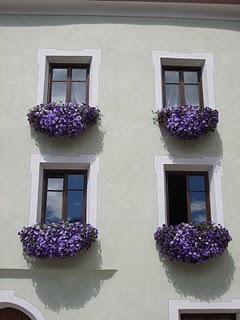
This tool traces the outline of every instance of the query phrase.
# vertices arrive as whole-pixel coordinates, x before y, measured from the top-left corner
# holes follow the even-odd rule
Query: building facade
[[[0,119],[1,170],[0,271],[0,307],[3,312],[0,319],[20,319],[49,320],[81,319],[94,320],[152,319],[171,320],[240,319],[240,277],[239,197],[240,183],[238,177],[240,167],[239,118],[239,100],[240,8],[239,1],[91,1],[66,3],[62,1],[8,1],[0,0],[0,80],[1,84]],[[155,245],[154,234],[158,226],[169,223],[166,177],[169,172],[179,172],[183,175],[207,173],[208,193],[208,206],[211,220],[224,226],[229,230],[233,240],[224,254],[202,265],[173,262],[161,255]],[[85,191],[86,221],[98,229],[99,238],[88,251],[67,259],[32,259],[24,255],[18,233],[25,226],[33,225],[41,221],[44,176],[45,172],[71,174],[72,170],[80,174],[86,171]],[[30,108],[39,104],[52,100],[84,101],[101,109],[102,120],[77,138],[53,138],[30,129],[26,116]],[[219,110],[219,128],[197,140],[185,141],[173,137],[153,123],[153,111],[166,106],[182,103],[189,104],[201,104]],[[57,195],[52,202],[61,209]],[[83,189],[74,189],[79,195]],[[182,84],[186,90],[179,91]],[[185,187],[180,183],[179,191]]]

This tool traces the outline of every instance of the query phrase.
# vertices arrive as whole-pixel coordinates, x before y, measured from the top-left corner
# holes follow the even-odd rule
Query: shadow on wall
[[[33,260],[28,258],[29,269],[14,269],[0,269],[0,278],[25,279],[31,279],[37,295],[42,302],[47,308],[57,312],[63,309],[67,310],[83,308],[86,303],[98,295],[105,281],[113,277],[116,270],[101,270],[102,263],[101,248],[99,242],[96,242],[89,250],[72,258],[51,260]]]
[[[88,126],[88,129],[84,133],[77,137],[73,138],[59,138],[49,137],[46,135],[36,131],[30,128],[31,137],[35,142],[39,149],[41,154],[72,155],[79,155],[80,153],[85,154],[97,154],[102,153],[104,141],[104,133],[100,126],[96,125]]]
[[[170,135],[168,131],[164,128],[160,127],[160,132],[161,130],[160,136],[161,142],[170,155],[174,155],[176,157],[185,158],[187,153],[189,158],[189,156],[205,157],[203,156],[212,157],[221,157],[223,153],[223,149],[222,142],[219,132],[216,130],[205,135],[196,140],[192,140],[186,141],[176,137]]]
[[[160,259],[163,264],[168,281],[173,285],[176,291],[180,296],[185,297],[191,296],[202,301],[210,302],[212,300],[219,298],[227,292],[233,280],[235,269],[234,261],[227,250],[222,256],[217,257],[202,265],[194,265],[178,262],[174,262],[159,254]]]

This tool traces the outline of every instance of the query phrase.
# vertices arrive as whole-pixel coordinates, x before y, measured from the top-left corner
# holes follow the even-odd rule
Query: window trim
[[[90,64],[89,77],[89,106],[98,106],[98,91],[99,73],[99,69],[101,62],[101,49],[84,49],[77,51],[60,50],[52,49],[44,49],[40,48],[42,49],[38,49],[38,55],[37,59],[38,67],[38,72],[37,95],[37,104],[47,103],[48,76],[49,72],[49,64],[53,63],[68,64],[78,63],[79,64]]]
[[[154,71],[155,102],[155,106],[156,110],[163,109],[162,80],[162,66],[173,66],[175,65],[184,66],[202,67],[202,81],[203,95],[204,105],[209,107],[215,108],[214,80],[214,61],[212,53],[177,53],[165,51],[157,50],[152,50],[152,56]]]
[[[166,189],[166,182],[165,171],[207,171],[209,176],[209,187],[211,214],[211,220],[216,223],[224,226],[223,202],[222,185],[221,179],[222,175],[222,161],[220,157],[187,158],[175,158],[171,156],[155,156],[154,160],[155,170],[157,181],[157,201],[158,213],[157,226],[167,224],[167,212]]]
[[[166,106],[166,89],[165,72],[168,71],[178,71],[179,73],[179,90],[180,106],[184,106],[186,104],[185,102],[184,83],[183,72],[188,71],[193,71],[197,72],[198,76],[198,90],[199,106],[202,107],[204,106],[203,90],[202,81],[202,68],[200,67],[180,66],[168,66],[163,65],[162,68],[161,72],[162,76],[162,89],[160,86],[160,90],[162,90],[163,104],[164,109]]]
[[[180,299],[178,300],[169,300],[169,320],[181,320],[181,314],[193,314],[191,313],[199,314],[204,313],[213,314],[218,314],[231,313],[236,314],[236,320],[240,320],[240,299],[233,299],[228,302],[195,302],[188,300],[184,300]]]
[[[56,170],[52,169],[54,170],[43,170],[43,174],[42,193],[41,214],[41,223],[45,223],[46,216],[47,192],[48,192],[47,187],[47,180],[49,176],[53,177],[54,176],[63,176],[63,200],[62,207],[61,220],[66,221],[67,221],[67,203],[68,195],[66,183],[67,176],[70,174],[80,174],[84,175],[84,200],[83,198],[84,204],[84,214],[82,218],[82,222],[86,222],[87,192],[87,170]]]
[[[207,217],[207,221],[210,222],[211,220],[211,212],[210,195],[209,180],[209,176],[208,171],[185,171],[181,170],[177,171],[167,170],[165,171],[166,191],[166,201],[167,205],[166,209],[167,215],[167,223],[169,226],[170,220],[169,203],[168,182],[168,175],[173,174],[177,175],[177,174],[186,176],[187,183],[186,183],[187,203],[187,208],[188,212],[187,213],[188,219],[188,223],[190,223],[192,219],[190,211],[189,190],[189,185],[187,176],[195,175],[199,175],[204,176],[205,180],[205,189],[206,203]]]
[[[193,318],[192,320],[198,320],[196,319],[203,317],[208,319],[203,319],[206,320],[211,319],[216,320],[216,316],[227,316],[230,318],[227,320],[236,320],[236,314],[230,313],[221,313],[214,314],[204,313],[198,314],[190,313],[192,314],[183,313],[185,314],[181,314],[181,320],[185,320],[185,317],[189,318],[190,316],[195,317],[195,319]]]
[[[43,174],[44,170],[88,170],[87,179],[87,190],[86,213],[86,222],[90,224],[95,227],[97,226],[97,199],[98,185],[99,163],[99,155],[81,155],[73,157],[56,156],[48,155],[33,154],[31,157],[31,172],[32,178],[31,188],[30,203],[29,226],[41,222],[42,189],[43,179]]]
[[[74,81],[72,81],[72,69],[77,68],[82,68],[86,69],[87,73],[87,76],[86,81],[76,81],[77,82],[82,82],[86,83],[86,104],[90,103],[89,102],[89,78],[90,66],[89,64],[85,64],[69,63],[70,64],[62,63],[50,63],[49,66],[48,82],[47,97],[47,102],[50,103],[52,98],[52,88],[53,82],[66,82],[66,101],[63,101],[69,103],[71,102],[72,84]],[[53,80],[53,70],[54,68],[65,69],[67,69],[67,80],[65,81]]]

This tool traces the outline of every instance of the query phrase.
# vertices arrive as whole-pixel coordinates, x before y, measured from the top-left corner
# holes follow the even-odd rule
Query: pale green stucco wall
[[[240,298],[239,260],[240,244],[239,230],[240,216],[240,201],[238,195],[240,188],[238,173],[240,169],[239,121],[240,81],[239,63],[240,43],[239,23],[231,22],[138,18],[82,17],[0,16],[0,81],[1,85],[0,116],[1,184],[0,219],[0,290],[14,290],[17,295],[35,305],[43,314],[46,320],[64,319],[115,319],[151,319],[168,320],[168,299],[188,299],[210,301]],[[40,263],[33,265],[24,260],[17,234],[21,227],[29,222],[30,180],[30,156],[37,153],[59,155],[100,154],[100,169],[98,191],[98,226],[100,233],[100,244],[87,253],[72,260]],[[229,228],[234,240],[230,245],[229,252],[203,266],[188,266],[160,261],[153,239],[153,234],[157,225],[157,210],[156,179],[153,160],[155,155],[169,155],[185,157],[218,156],[223,157],[223,188],[225,225]],[[69,141],[59,141],[40,136],[36,139],[31,136],[26,117],[27,110],[36,103],[37,89],[37,52],[39,48],[54,48],[60,50],[80,50],[84,48],[100,48],[102,55],[102,62],[99,71],[99,105],[104,115],[100,129],[101,135],[95,126],[82,137]],[[162,140],[160,130],[153,125],[151,112],[154,108],[154,72],[152,60],[152,50],[193,53],[202,52],[214,53],[216,104],[220,112],[220,123],[218,131],[196,142],[184,143],[171,139],[166,143]]]

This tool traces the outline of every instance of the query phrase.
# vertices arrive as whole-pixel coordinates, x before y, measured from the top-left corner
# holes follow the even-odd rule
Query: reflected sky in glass
[[[206,200],[205,194],[204,192],[190,192],[190,207],[192,218],[192,222],[206,222],[207,220]]]
[[[205,191],[205,177],[203,176],[189,176],[189,187],[190,191]]]
[[[53,80],[56,81],[56,80],[59,81],[66,81],[67,79],[67,69],[60,69],[54,68],[53,71]]]
[[[69,174],[68,177],[68,189],[83,189],[84,185],[84,175],[79,175],[75,174],[73,175]]]
[[[48,190],[63,190],[63,178],[48,178]]]
[[[75,81],[84,81],[86,80],[87,70],[85,69],[78,69],[74,68],[73,70],[72,68],[72,80]]]
[[[54,222],[58,222],[61,220],[62,208],[62,200],[63,196],[62,192],[47,192],[46,212],[46,217],[45,221],[48,223]]]
[[[168,83],[179,83],[179,72],[177,71],[165,71],[165,82]]]
[[[68,221],[74,222],[72,221],[78,221],[82,219],[83,215],[83,191],[68,191],[67,207],[68,209]]]

